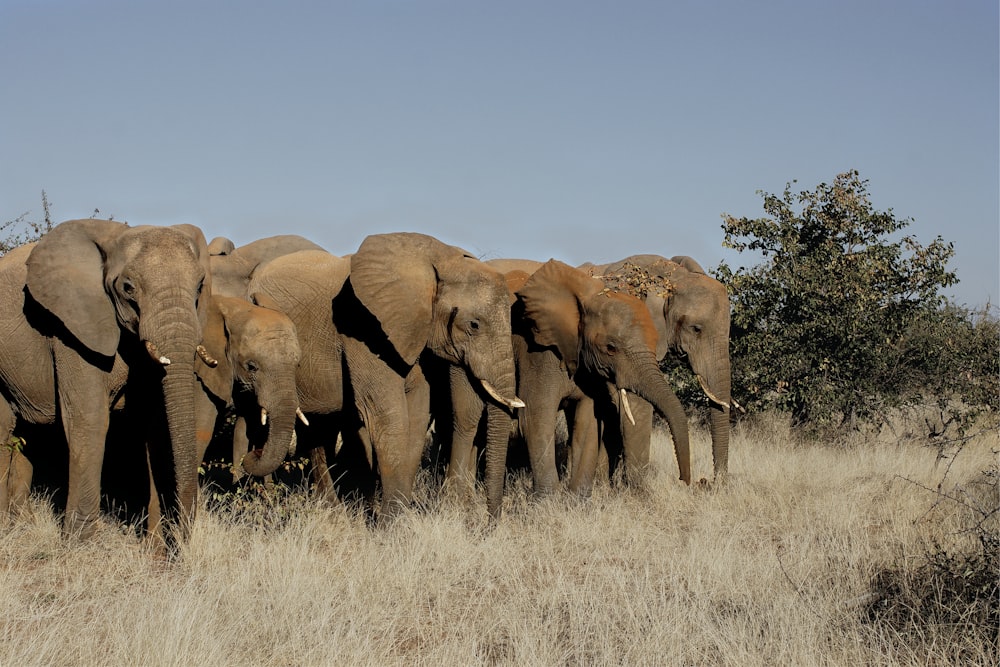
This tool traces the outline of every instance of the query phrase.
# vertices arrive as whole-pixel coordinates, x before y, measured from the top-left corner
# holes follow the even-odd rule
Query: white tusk
[[[630,407],[627,396],[627,390],[623,388],[620,390],[621,402],[622,408],[628,420],[632,426],[635,426],[635,420]]]
[[[702,389],[711,401],[729,410],[731,404],[718,398],[708,389],[707,385],[704,380],[700,375],[696,375]]]
[[[268,414],[265,408],[261,408],[261,425],[264,426],[267,424],[267,420]]]
[[[202,345],[198,345],[196,348],[196,352],[205,364],[212,368],[216,368],[219,362],[209,354],[206,348]]]
[[[145,341],[145,345],[147,352],[152,359],[165,366],[171,364],[170,359],[160,354],[155,344],[151,341]]]
[[[746,412],[745,408],[738,403],[735,399],[731,399],[732,406],[739,412],[743,414],[747,413]]]
[[[481,383],[485,391],[494,399],[498,402],[512,409],[525,407],[524,402],[516,396],[512,399],[508,399],[500,395],[492,385],[487,380],[481,380]]]
[[[299,407],[296,410],[296,414],[298,418],[305,426],[309,426],[309,421]]]

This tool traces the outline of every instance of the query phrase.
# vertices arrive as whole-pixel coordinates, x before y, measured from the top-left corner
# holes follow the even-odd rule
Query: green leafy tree
[[[957,333],[970,319],[947,307],[940,290],[957,282],[955,274],[946,268],[954,247],[939,236],[924,246],[912,236],[899,234],[912,220],[896,217],[891,209],[877,212],[871,203],[867,180],[861,180],[857,171],[848,171],[810,191],[793,192],[790,182],[781,195],[763,193],[765,217],[752,219],[724,214],[725,246],[741,252],[754,251],[764,256],[761,265],[733,270],[723,262],[715,275],[730,288],[733,306],[734,395],[741,394],[751,406],[773,406],[790,411],[798,424],[833,425],[878,414],[885,406],[919,399],[935,369],[945,323]],[[955,389],[937,382],[934,392]]]

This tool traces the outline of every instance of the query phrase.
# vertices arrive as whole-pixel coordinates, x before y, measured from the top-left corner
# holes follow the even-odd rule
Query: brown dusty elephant
[[[89,219],[63,222],[36,243],[10,252],[0,260],[0,394],[0,437],[6,441],[16,424],[61,424],[69,451],[68,487],[63,529],[67,535],[90,536],[99,513],[102,463],[111,404],[125,393],[127,409],[142,415],[143,430],[135,439],[147,443],[164,513],[173,528],[170,536],[183,538],[194,515],[197,489],[196,439],[194,413],[196,386],[194,367],[207,317],[207,295],[210,285],[207,245],[200,229],[189,225],[129,227],[126,223]]]
[[[522,405],[516,397],[508,295],[503,276],[460,249],[419,233],[395,233],[368,236],[349,260],[312,250],[276,258],[254,273],[248,292],[259,303],[265,298],[292,318],[298,332],[303,355],[297,378],[300,406],[312,425],[299,430],[300,446],[316,452],[339,432],[363,432],[372,450],[382,486],[381,516],[391,515],[410,502],[414,479],[420,463],[429,416],[429,388],[417,362],[421,354],[433,354],[468,371],[491,397],[509,409]],[[487,456],[487,500],[491,517],[500,516],[510,416],[507,412],[491,426]],[[259,455],[244,458],[244,469],[256,475],[268,474],[279,464],[285,453],[265,450]]]
[[[254,271],[268,262],[278,257],[302,250],[324,250],[321,246],[301,236],[289,234],[268,237],[256,240],[235,248],[232,241],[224,237],[216,237],[209,246],[211,254],[210,262],[213,279],[213,294],[247,299],[246,291]]]
[[[615,428],[619,422],[618,407],[606,390],[610,382],[616,389],[616,397],[630,392],[652,403],[667,421],[673,437],[680,479],[690,484],[688,426],[682,406],[662,374],[655,359],[656,333],[648,312],[639,299],[607,291],[602,283],[555,259],[544,264],[523,260],[494,260],[491,265],[507,270],[508,281],[517,298],[512,309],[513,339],[518,378],[517,389],[526,406],[518,412],[518,428],[528,447],[535,493],[549,493],[559,483],[555,457],[555,436],[558,410],[566,408],[574,452],[574,472],[569,488],[583,495],[590,494],[597,458],[599,429]]]
[[[730,307],[726,287],[706,274],[700,265],[689,257],[675,257],[669,260],[656,255],[635,255],[614,263],[602,265],[582,265],[581,269],[603,280],[608,288],[626,291],[643,299],[653,317],[658,333],[657,359],[662,360],[670,353],[685,361],[694,373],[711,404],[710,424],[713,446],[714,473],[718,479],[727,475],[730,432],[731,386],[729,345]],[[636,425],[623,423],[623,441],[619,445],[624,454],[627,480],[640,481],[648,465],[652,417],[650,408],[639,402],[632,406]]]

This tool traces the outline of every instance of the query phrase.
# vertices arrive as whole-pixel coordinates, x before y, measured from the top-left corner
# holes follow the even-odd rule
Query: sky
[[[925,245],[939,235],[955,244],[951,267],[961,280],[945,294],[972,307],[1000,297],[1000,66],[998,3],[993,0],[912,0],[651,2],[420,0],[273,2],[197,0],[0,0],[0,220],[42,217],[41,192],[46,191],[54,221],[92,216],[146,224],[194,223],[210,238],[225,235],[238,245],[272,234],[299,233],[338,255],[353,252],[369,233],[420,231],[481,256],[604,263],[639,253],[692,256],[704,265],[754,266],[760,259],[723,248],[722,215],[762,217],[762,192],[810,190],[853,168],[868,182],[874,207],[914,221],[905,231]]]

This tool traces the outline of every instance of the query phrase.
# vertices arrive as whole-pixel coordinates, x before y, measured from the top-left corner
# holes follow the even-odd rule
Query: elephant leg
[[[296,425],[296,455],[308,458],[310,492],[312,496],[332,504],[340,503],[337,492],[338,473],[334,472],[338,464],[337,443],[341,436],[341,425],[339,419],[330,415],[308,414],[309,426],[302,424]],[[242,446],[245,451],[248,446],[245,442]]]
[[[195,429],[197,461],[199,465],[204,462],[205,455],[214,434],[220,411],[214,401],[203,391],[197,391],[195,397]]]
[[[232,454],[232,460],[233,464],[232,469],[233,483],[237,483],[244,478],[247,474],[243,467],[243,457],[248,453],[249,443],[249,438],[247,432],[247,425],[245,417],[241,416],[237,416],[233,429]]]
[[[405,507],[411,503],[413,487],[423,454],[430,420],[430,387],[419,365],[414,367],[407,377],[404,389],[405,393],[408,422],[406,446],[400,458],[400,465],[398,469],[398,498]],[[383,497],[384,504],[389,494]]]
[[[149,458],[149,453],[147,447],[147,465],[150,489],[150,497],[147,511],[146,528],[146,543],[153,552],[161,556],[165,556],[167,552],[167,544],[162,519],[161,507]]]
[[[573,468],[570,479],[569,487],[571,491],[583,497],[590,497],[592,490],[597,461],[598,439],[597,421],[594,411],[594,404],[592,399],[586,397],[578,401],[573,412],[572,442],[573,456]]]
[[[63,524],[63,533],[68,536],[87,538],[94,533],[100,510],[101,474],[109,422],[110,405],[104,374],[71,351],[56,352],[57,377],[61,377],[58,388],[59,409],[68,447],[69,467],[67,504]]]
[[[648,476],[651,444],[651,435],[654,409],[651,404],[635,395],[630,395],[629,403],[635,422],[634,426],[625,418],[620,419],[622,431],[623,450],[625,466],[624,475],[624,480],[627,485],[641,487]]]
[[[471,496],[474,489],[477,471],[477,461],[475,441],[486,406],[470,382],[466,372],[462,367],[453,366],[450,370],[450,378],[452,402],[451,441],[451,450],[445,485],[447,489],[467,498]]]
[[[522,394],[526,406],[518,411],[519,426],[527,445],[533,480],[533,492],[537,495],[546,495],[552,493],[558,486],[558,477],[555,456],[555,434],[557,411],[557,405],[543,405],[541,401],[535,402]]]
[[[11,440],[15,423],[15,417],[7,401],[0,401],[0,519],[18,511],[25,505],[29,494],[32,476],[32,465],[20,450],[20,442]]]
[[[373,450],[382,487],[382,498],[379,513],[380,518],[388,519],[399,513],[404,506],[408,506],[411,500],[414,477],[419,464],[419,451],[415,457],[407,449],[411,445],[409,417],[406,412],[407,397],[400,385],[397,392],[386,391],[376,402],[377,408],[371,404],[361,406],[362,412]]]

